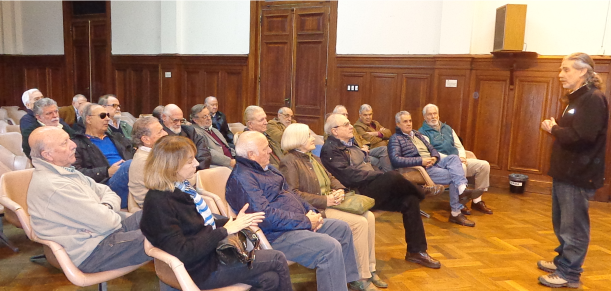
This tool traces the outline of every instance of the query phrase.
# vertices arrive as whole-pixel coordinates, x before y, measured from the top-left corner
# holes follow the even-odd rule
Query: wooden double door
[[[322,132],[326,105],[329,45],[330,8],[329,3],[303,3],[259,5],[259,43],[257,96],[259,105],[264,108],[268,115],[268,119],[277,115],[278,109],[285,106],[292,109],[298,122],[305,123],[318,132]]]

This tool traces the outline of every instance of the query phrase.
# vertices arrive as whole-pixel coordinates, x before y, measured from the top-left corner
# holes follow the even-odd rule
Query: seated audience
[[[475,176],[475,189],[479,189],[487,192],[489,185],[490,164],[486,161],[473,158],[467,159],[465,150],[459,138],[454,130],[447,124],[440,122],[438,106],[432,104],[428,104],[423,109],[423,113],[425,121],[418,131],[428,138],[431,145],[439,152],[441,160],[450,155],[458,155],[462,163],[462,167],[467,177]],[[487,207],[480,197],[472,200],[472,209],[488,214],[493,214],[492,210]],[[471,214],[469,209],[465,206],[463,214]]]
[[[281,144],[282,135],[285,129],[291,124],[296,122],[294,118],[293,112],[290,108],[286,107],[281,107],[278,112],[278,116],[269,121],[268,120],[266,132],[270,137],[273,140],[278,144]]]
[[[27,114],[22,117],[19,122],[20,128],[22,135],[25,129],[26,130],[33,126],[38,122],[32,110],[34,103],[41,99],[45,97],[38,89],[34,88],[26,91],[22,95],[22,101],[26,109]]]
[[[126,122],[121,120],[121,107],[119,101],[115,96],[111,94],[107,94],[100,97],[97,104],[104,106],[108,113],[110,118],[108,130],[112,132],[121,133],[126,139],[131,139],[132,127]]]
[[[157,118],[150,116],[139,118],[134,124],[132,134],[132,141],[137,150],[133,157],[131,165],[129,169],[129,180],[128,185],[129,191],[140,208],[142,208],[146,194],[149,190],[145,187],[144,180],[144,172],[145,164],[150,152],[154,146],[156,141],[160,138],[167,135],[167,133],[159,122]]]
[[[210,112],[206,105],[202,104],[197,104],[191,108],[191,112],[190,116],[196,132],[205,138],[211,154],[211,167],[218,166],[222,166],[232,168],[235,164],[235,150],[231,148],[223,135],[217,129],[213,127]]]
[[[371,121],[372,117],[372,111],[370,106],[366,104],[361,106],[361,110],[367,109],[369,113],[363,116],[359,115],[360,119],[355,123],[353,131],[354,139],[357,143],[356,145],[364,151],[369,156],[371,164],[383,171],[390,171],[392,168],[388,155],[386,145],[387,141],[377,136],[373,137],[362,128],[368,128],[371,126],[366,126],[361,120],[367,117],[368,124],[377,123],[377,127],[381,127],[377,121],[373,122]],[[339,104],[334,110],[333,113],[341,114],[348,118],[348,113],[345,107]],[[363,130],[362,134],[359,130]],[[371,145],[375,142],[375,146]]]
[[[212,96],[208,96],[205,100],[205,105],[207,106],[211,113],[213,127],[217,129],[224,136],[230,147],[234,148],[234,136],[229,128],[225,114],[219,111],[218,110],[218,101],[216,97]]]
[[[317,291],[328,291],[347,290],[347,283],[359,280],[358,270],[356,264],[352,234],[348,225],[343,221],[332,219],[323,219],[320,213],[312,206],[303,200],[290,189],[283,176],[275,167],[269,167],[269,158],[271,151],[266,137],[259,132],[253,131],[248,131],[241,134],[236,145],[237,162],[227,182],[226,189],[226,197],[229,204],[235,212],[245,205],[249,205],[247,212],[265,212],[265,220],[259,225],[274,249],[283,252],[288,260],[294,261],[310,269],[316,268]]]
[[[389,286],[380,278],[376,272],[375,241],[375,217],[371,211],[367,211],[361,215],[354,214],[334,209],[329,207],[339,205],[343,200],[345,187],[323,167],[319,158],[311,154],[311,150],[315,149],[314,138],[310,133],[309,127],[304,124],[296,123],[288,126],[284,132],[281,144],[283,150],[287,152],[280,165],[280,170],[284,176],[291,190],[301,196],[301,198],[316,208],[319,212],[327,217],[345,221],[351,228],[353,237],[360,276],[365,280],[360,282],[362,290],[377,290],[373,287],[367,288],[370,280],[377,287],[385,288]]]
[[[399,173],[395,171],[382,172],[373,168],[367,161],[367,156],[359,147],[354,145],[353,127],[345,116],[338,114],[333,114],[328,117],[324,127],[325,131],[329,136],[322,148],[321,155],[322,163],[329,172],[345,186],[357,190],[361,194],[375,199],[375,205],[372,209],[391,211],[398,211],[402,213],[405,232],[405,239],[407,246],[406,260],[417,263],[430,268],[441,268],[441,263],[428,255],[426,237],[420,213],[419,201],[424,199],[424,195],[419,188],[407,180]]]
[[[190,125],[182,124],[187,121],[183,117],[183,112],[176,104],[169,104],[165,106],[161,116],[164,129],[170,136],[183,136],[189,138],[196,145],[197,152],[195,157],[199,163],[198,170],[206,169],[210,167],[211,161],[211,154],[206,141],[204,137],[197,133],[194,127]]]
[[[151,244],[175,256],[183,262],[188,273],[199,288],[204,289],[222,288],[239,282],[251,285],[253,290],[292,290],[289,271],[285,256],[279,250],[256,250],[252,268],[239,262],[234,265],[226,265],[219,263],[216,252],[216,248],[219,242],[226,237],[248,227],[256,227],[265,217],[263,212],[245,214],[245,210],[249,208],[248,204],[243,205],[236,218],[231,220],[216,220],[203,199],[189,183],[188,179],[194,176],[198,163],[195,158],[196,148],[192,141],[185,137],[170,136],[159,139],[146,161],[144,182],[149,191],[145,198],[141,223],[142,231]]]
[[[132,159],[134,150],[130,141],[118,133],[111,133],[107,131],[109,116],[106,110],[102,106],[95,104],[90,104],[84,108],[83,113],[86,129],[84,133],[77,133],[72,140],[77,144],[75,168],[86,176],[90,177],[99,183],[107,184],[125,161]]]
[[[81,104],[87,102],[87,98],[82,94],[78,94],[73,97],[71,106],[63,106],[59,108],[59,115],[68,125],[72,126],[76,122],[79,115],[78,110]]]
[[[450,199],[451,213],[448,221],[462,225],[473,227],[475,223],[466,218],[462,212],[465,203],[482,195],[483,191],[479,190],[467,190],[467,181],[464,174],[459,157],[455,155],[451,155],[441,160],[438,153],[420,133],[412,129],[412,119],[410,113],[406,111],[400,111],[395,117],[397,127],[396,133],[392,135],[388,146],[390,159],[395,168],[399,168],[417,166],[423,166],[434,183],[443,185],[450,184]]]
[[[79,105],[78,110],[78,114],[76,122],[72,125],[72,129],[77,133],[84,133],[86,129],[85,127],[84,120],[85,119],[82,113],[84,109],[87,105],[92,104],[89,102],[84,102],[80,104]]]
[[[28,158],[30,158],[30,147],[28,141],[31,132],[40,127],[45,126],[53,126],[62,129],[72,137],[76,133],[62,120],[61,120],[58,114],[58,110],[57,103],[53,100],[49,98],[42,98],[34,103],[32,110],[37,120],[37,122],[31,127],[22,131],[22,145],[23,151]]]
[[[120,210],[120,198],[105,185],[99,184],[90,178],[75,170],[72,165],[75,161],[75,143],[71,141],[68,134],[64,131],[55,127],[41,127],[33,131],[29,140],[31,148],[32,162],[35,168],[28,190],[27,203],[32,228],[37,237],[55,242],[63,246],[72,262],[83,272],[88,273],[107,271],[144,263],[151,260],[144,252],[144,237],[139,228],[142,213],[138,212],[126,218]]]
[[[245,131],[256,131],[262,133],[266,137],[268,141],[268,145],[272,151],[271,151],[269,163],[270,164],[277,168],[279,168],[281,158],[283,158],[284,154],[281,148],[280,143],[273,140],[266,131],[268,123],[266,119],[266,114],[262,108],[258,106],[252,105],[246,108],[244,112],[244,121],[247,127],[246,127]]]

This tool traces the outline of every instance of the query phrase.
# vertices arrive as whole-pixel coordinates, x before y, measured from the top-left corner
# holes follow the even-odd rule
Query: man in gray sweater
[[[28,191],[27,202],[33,230],[38,237],[61,244],[65,249],[73,263],[83,272],[88,273],[105,271],[143,263],[152,259],[145,254],[143,245],[144,237],[139,229],[141,211],[126,218],[124,213],[120,212],[120,198],[105,185],[97,183],[92,179],[75,170],[71,165],[75,162],[75,152],[76,146],[65,131],[55,127],[40,127],[32,132],[29,139],[33,164],[35,168]]]

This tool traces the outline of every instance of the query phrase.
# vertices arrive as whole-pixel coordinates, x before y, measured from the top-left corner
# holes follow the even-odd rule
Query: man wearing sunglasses
[[[118,99],[114,95],[110,94],[107,94],[100,97],[98,104],[103,106],[106,110],[109,115],[108,131],[122,134],[126,139],[131,139],[132,128],[127,122],[120,120],[121,114],[121,106]]]
[[[212,158],[211,153],[205,138],[196,132],[195,128],[191,125],[186,125],[186,120],[183,116],[183,112],[176,104],[169,104],[165,106],[161,115],[163,128],[167,132],[169,136],[183,136],[191,139],[197,148],[196,159],[199,163],[197,170],[206,169],[210,167]]]
[[[266,133],[275,141],[279,144],[281,144],[281,141],[284,130],[291,124],[296,123],[293,112],[290,108],[286,107],[281,107],[278,112],[278,116],[271,120],[267,124],[267,128]]]
[[[82,116],[84,117],[85,129],[85,133],[77,133],[72,140],[77,144],[76,153],[76,161],[74,165],[77,170],[99,183],[106,184],[110,184],[111,180],[124,162],[133,158],[134,150],[130,140],[126,139],[122,134],[115,132],[108,132],[108,125],[111,118],[103,106],[96,104],[90,104],[84,107]]]

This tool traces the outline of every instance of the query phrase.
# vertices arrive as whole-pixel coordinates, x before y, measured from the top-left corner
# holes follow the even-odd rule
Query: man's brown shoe
[[[465,226],[474,227],[475,225],[476,224],[472,221],[468,219],[467,219],[462,213],[456,216],[452,216],[450,213],[449,222],[450,222]]]
[[[467,189],[463,191],[463,193],[459,195],[459,203],[463,204],[464,205],[470,201],[474,199],[478,198],[482,195],[484,191],[482,190],[473,190]]]
[[[483,200],[477,203],[474,203],[472,200],[471,207],[474,211],[475,210],[482,212],[486,214],[493,214],[493,211],[486,206]]]
[[[445,188],[443,185],[436,185],[438,184],[431,186],[422,186],[423,190],[427,197],[434,196],[435,196],[443,192],[444,192]]]
[[[431,257],[430,256],[427,252],[420,252],[418,253],[408,253],[405,258],[407,261],[414,262],[429,268],[438,269],[441,267],[441,263],[437,260]]]
[[[471,211],[466,205],[461,209],[461,213],[465,215],[471,215]]]

